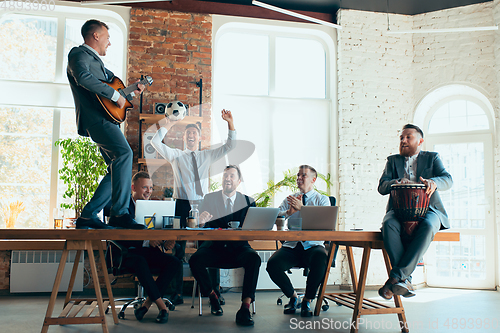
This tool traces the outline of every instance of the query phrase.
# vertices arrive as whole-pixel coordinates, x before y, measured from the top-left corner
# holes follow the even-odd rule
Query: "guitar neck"
[[[138,82],[134,83],[127,87],[121,90],[122,93],[126,96],[127,96],[132,92],[136,90],[138,90],[138,84],[148,85],[148,82],[146,78]]]

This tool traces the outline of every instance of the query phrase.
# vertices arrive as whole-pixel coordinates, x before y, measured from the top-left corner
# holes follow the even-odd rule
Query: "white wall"
[[[412,122],[417,103],[431,90],[446,84],[459,83],[471,86],[482,92],[494,106],[496,122],[498,122],[498,86],[497,79],[500,57],[500,37],[498,31],[436,34],[413,34],[387,35],[387,14],[347,10],[341,10],[339,21],[342,27],[338,34],[338,73],[339,119],[339,171],[341,218],[341,229],[348,230],[354,226],[367,230],[379,230],[388,198],[378,194],[377,187],[387,156],[398,152],[399,131],[404,124]],[[491,2],[412,16],[389,14],[390,30],[427,29],[494,25],[500,22],[500,0]],[[381,254],[374,250],[368,273],[368,285],[382,284],[387,277]],[[340,273],[342,284],[348,284],[350,280],[347,262],[344,258]],[[499,144],[495,144],[495,172],[496,184],[500,178]],[[356,251],[358,263],[362,252]],[[498,204],[496,221],[500,220]],[[500,188],[497,184],[496,190],[497,196]]]

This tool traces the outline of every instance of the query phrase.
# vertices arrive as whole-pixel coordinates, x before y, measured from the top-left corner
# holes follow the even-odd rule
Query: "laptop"
[[[261,207],[249,207],[244,221],[242,227],[243,230],[271,230],[274,225],[279,212],[279,208]]]
[[[302,226],[302,230],[322,230],[335,231],[338,213],[338,206],[304,206],[301,210]]]
[[[163,227],[163,216],[175,216],[175,201],[151,200],[137,200],[135,203],[135,219],[137,223],[144,224],[145,222],[144,216],[155,216],[155,228],[160,229]]]

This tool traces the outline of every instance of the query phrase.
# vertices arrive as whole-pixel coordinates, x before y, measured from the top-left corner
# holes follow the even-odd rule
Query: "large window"
[[[460,242],[438,242],[432,245],[428,253],[427,283],[432,286],[475,288],[492,288],[495,284],[495,276],[494,245],[493,154],[492,141],[493,127],[491,105],[484,96],[472,88],[456,85],[441,88],[438,92],[431,93],[427,99],[438,96],[442,97],[428,110],[426,118],[427,130],[426,149],[439,152],[445,166],[453,178],[454,183],[452,189],[439,193],[449,217],[452,231],[460,232]]]
[[[335,68],[335,49],[332,38],[333,29],[327,33],[315,29],[316,25],[303,24],[269,25],[257,20],[240,20],[236,22],[232,19],[214,16],[215,41],[214,46],[214,83],[213,128],[212,139],[214,143],[225,139],[227,126],[220,118],[220,110],[224,108],[232,111],[239,140],[250,141],[255,147],[255,151],[251,157],[241,164],[244,180],[244,191],[250,195],[260,192],[266,188],[268,181],[280,181],[283,177],[283,172],[297,167],[302,164],[308,164],[316,168],[321,174],[336,173],[336,168],[331,166],[332,157],[331,146],[336,147],[335,139],[335,110],[332,101],[335,97],[333,82]],[[273,204],[278,205],[287,193],[279,193]],[[318,180],[317,185],[324,190],[324,182]],[[213,170],[212,175],[218,173],[222,170]]]
[[[63,200],[64,186],[58,179],[59,159],[59,151],[54,147],[54,142],[61,138],[73,137],[77,136],[73,101],[66,76],[67,54],[72,47],[84,43],[79,30],[87,19],[96,18],[109,24],[112,45],[103,61],[116,75],[123,77],[126,39],[126,21],[119,15],[111,11],[83,8],[77,4],[65,6],[58,5],[52,10],[31,12],[25,11],[5,11],[0,14],[0,43],[2,47],[0,54],[0,89],[2,96],[0,103],[0,148],[2,152],[0,159],[0,227],[31,228],[42,228],[52,226],[51,217],[52,208],[58,207]],[[66,216],[71,217],[72,212],[66,211]]]

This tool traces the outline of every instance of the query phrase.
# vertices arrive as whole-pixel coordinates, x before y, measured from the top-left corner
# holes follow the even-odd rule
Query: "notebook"
[[[242,227],[243,230],[271,230],[275,223],[279,210],[278,208],[260,207],[249,207],[244,221]]]
[[[336,225],[338,212],[338,206],[304,206],[301,210],[302,226],[302,230],[326,230],[333,231],[336,229]]]
[[[135,203],[135,219],[138,223],[145,224],[144,216],[155,216],[155,223],[157,229],[161,229],[163,225],[163,216],[175,216],[175,201],[149,200],[137,200]],[[155,226],[147,226],[150,228]]]

